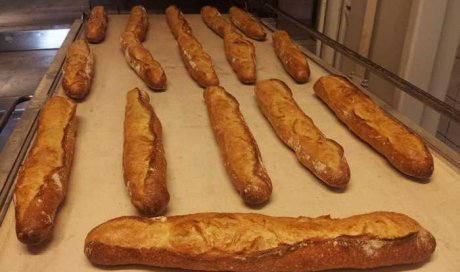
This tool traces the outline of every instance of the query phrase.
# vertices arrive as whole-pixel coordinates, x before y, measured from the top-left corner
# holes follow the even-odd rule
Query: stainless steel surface
[[[334,49],[362,65],[374,73],[390,82],[396,87],[437,111],[444,114],[449,117],[460,122],[460,111],[440,100],[409,82],[401,78],[397,75],[385,69],[379,65],[373,62],[325,35],[313,29],[306,26],[287,13],[272,6],[264,0],[258,0],[264,7],[280,16],[284,17],[316,39],[320,40]]]
[[[61,69],[66,52],[67,47],[73,42],[82,29],[82,20],[76,20],[72,26],[70,31],[52,63],[49,67],[45,75],[40,82],[27,109],[18,123],[5,147],[1,150],[0,157],[0,223],[2,221],[7,209],[5,204],[10,202],[12,194],[11,188],[18,169],[33,137],[36,124],[36,120],[42,106],[55,89],[55,86],[59,80],[58,74]]]
[[[88,8],[89,4],[87,0],[62,0],[58,1],[48,0],[17,0],[13,1],[7,0],[0,0],[0,31],[4,28],[19,27],[48,25],[71,24],[76,19],[80,18],[82,12]]]
[[[0,135],[2,135],[3,130],[11,116],[14,112],[17,105],[26,101],[30,100],[31,96],[23,96],[19,97],[15,97],[10,99],[10,103],[6,106],[4,111],[0,109]],[[0,151],[2,147],[0,143]]]
[[[36,30],[14,31],[10,31],[0,32],[0,52],[13,51],[40,50],[41,49],[58,49],[61,45],[67,34],[69,30],[67,27],[62,29],[48,29]]]
[[[40,50],[38,51],[8,52],[0,52],[0,82],[2,83],[0,86],[0,100],[4,97],[16,97],[33,94],[34,91],[56,54],[57,50]]]

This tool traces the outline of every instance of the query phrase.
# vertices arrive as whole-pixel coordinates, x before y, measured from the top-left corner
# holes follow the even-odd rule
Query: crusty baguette
[[[47,101],[39,117],[36,137],[25,161],[19,172],[14,194],[16,218],[16,231],[18,239],[25,244],[37,244],[49,239],[52,234],[56,212],[65,198],[68,185],[68,180],[73,158],[77,125],[75,113],[77,108],[75,103],[63,97],[55,96]]]
[[[95,6],[92,10],[86,24],[85,31],[85,35],[87,40],[92,43],[99,43],[104,40],[106,32],[107,24],[107,15],[105,11],[104,6]]]
[[[190,34],[192,33],[192,30],[188,23],[185,19],[181,11],[174,5],[170,5],[165,11],[166,19],[171,31],[176,39],[177,39],[180,34],[184,32]]]
[[[228,61],[232,67],[238,78],[241,82],[247,84],[251,84],[255,83],[257,77],[256,74],[256,69],[255,48],[253,44],[249,41],[243,38],[243,36],[235,31],[227,31],[224,35],[224,48],[226,56]]]
[[[76,100],[82,100],[87,96],[90,90],[94,70],[94,58],[89,45],[86,40],[78,40],[69,46],[67,53],[65,62],[63,66],[63,73],[62,86],[67,96]]]
[[[235,6],[232,6],[229,10],[229,16],[232,23],[242,32],[248,37],[257,40],[261,41],[266,39],[266,33],[264,29],[260,23],[249,15],[249,14]]]
[[[147,93],[136,88],[128,92],[124,124],[123,168],[124,172],[124,179],[133,204],[138,210],[147,215],[155,215],[164,211],[169,201],[169,195],[166,183],[166,161],[163,146],[162,133],[162,129],[160,121],[154,112]]]
[[[283,65],[286,71],[290,74],[293,79],[299,83],[304,83],[308,81],[310,74],[309,66],[307,60],[305,56],[300,50],[296,44],[292,41],[288,33],[281,30],[273,32],[272,36],[274,49],[276,54]]]
[[[315,218],[301,217],[273,217],[257,214],[219,213],[206,213],[148,219],[140,217],[120,217],[104,223],[94,228],[86,237],[84,252],[92,263],[102,265],[142,264],[160,267],[167,267],[209,271],[314,271],[344,268],[355,268],[364,269],[395,265],[416,263],[428,260],[437,245],[433,236],[413,219],[403,214],[388,212],[375,212],[336,220],[327,215]]]
[[[234,185],[246,204],[251,205],[258,205],[267,202],[272,192],[272,186],[271,181],[262,162],[261,156],[257,144],[244,119],[239,109],[239,104],[237,100],[223,88],[219,86],[212,86],[205,89],[204,96],[210,122],[226,168],[228,173],[232,180]]]
[[[167,82],[167,78],[165,73],[160,64],[155,60],[150,52],[142,45],[133,32],[123,32],[120,37],[120,43],[125,57],[127,61],[130,66],[149,87],[154,90],[162,90],[166,88]]]
[[[195,81],[202,87],[215,86],[219,85],[219,80],[213,66],[211,58],[204,50],[202,46],[196,38],[191,34],[185,33],[181,33],[177,40],[181,57],[186,68],[188,72]]]
[[[201,15],[202,19],[207,26],[222,38],[224,37],[225,32],[233,30],[232,26],[228,21],[224,19],[220,13],[216,8],[209,6],[204,6],[201,10]]]
[[[405,126],[384,112],[372,99],[357,88],[345,78],[337,75],[323,76],[315,83],[314,88],[315,94],[324,102],[325,102],[341,121],[345,123],[350,130],[380,153],[397,169],[406,175],[418,178],[428,178],[432,175],[434,167],[432,155],[421,138]]]
[[[293,149],[299,161],[316,176],[328,185],[334,187],[344,187],[348,184],[350,177],[350,171],[341,146],[333,140],[326,138],[322,132],[317,128],[313,122],[299,107],[293,98],[292,93],[288,86],[282,81],[275,79],[271,79],[258,82],[255,89],[256,99],[262,112],[271,124],[276,133],[286,145]]]
[[[135,6],[131,9],[127,25],[126,24],[125,31],[127,32],[131,32],[135,33],[137,38],[140,42],[145,42],[148,26],[148,16],[146,11],[144,7],[140,5],[136,5],[138,6]]]

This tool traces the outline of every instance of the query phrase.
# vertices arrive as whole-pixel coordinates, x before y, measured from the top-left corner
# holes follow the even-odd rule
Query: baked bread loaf
[[[414,220],[403,214],[388,212],[376,212],[335,220],[328,215],[315,218],[301,217],[274,217],[256,214],[220,213],[207,213],[165,217],[150,219],[139,217],[120,217],[101,224],[90,231],[86,238],[84,251],[91,263],[99,265],[115,265],[136,264],[207,271],[314,271],[345,268],[367,269],[379,267],[422,262],[428,260],[436,246],[435,238]]]
[[[283,65],[286,71],[290,74],[293,79],[299,83],[304,83],[308,81],[310,74],[309,66],[307,60],[305,56],[300,50],[296,44],[292,41],[289,35],[286,31],[279,30],[272,33],[272,37],[274,49],[276,54]]]
[[[227,31],[224,35],[224,48],[226,57],[232,68],[241,82],[247,84],[251,84],[255,83],[257,77],[256,74],[256,69],[255,48],[253,44],[249,41],[243,38],[243,36],[235,31]]]
[[[14,193],[14,197],[16,220],[16,231],[18,239],[24,244],[37,244],[43,242],[51,237],[56,213],[59,207],[65,198],[67,190],[69,176],[73,158],[77,125],[75,114],[77,104],[63,97],[56,96],[49,99],[44,106],[39,117],[36,137],[25,161],[19,171]]]
[[[207,26],[217,34],[221,37],[223,38],[226,31],[230,31],[234,29],[233,28],[232,26],[228,21],[224,19],[220,13],[216,8],[209,6],[204,6],[201,10],[201,15],[202,19]]]
[[[262,41],[266,39],[266,33],[264,29],[260,23],[244,11],[233,5],[229,10],[229,16],[232,23],[243,33],[248,37],[257,40]]]
[[[192,33],[192,30],[188,23],[183,16],[182,12],[174,5],[170,5],[165,11],[167,22],[171,30],[171,31],[176,39],[179,35],[179,34],[184,32],[190,34]]]
[[[267,202],[272,192],[272,186],[271,181],[262,162],[261,156],[257,144],[244,119],[239,109],[239,104],[237,100],[223,88],[219,86],[212,86],[205,89],[204,96],[210,122],[226,168],[228,173],[231,178],[236,189],[247,205],[258,205]]]
[[[341,146],[333,140],[326,138],[322,132],[317,128],[313,122],[299,107],[293,98],[292,93],[288,86],[282,81],[275,79],[260,81],[256,84],[255,92],[257,102],[261,111],[268,120],[276,133],[282,141],[294,151],[299,161],[317,177],[328,185],[334,187],[344,187],[348,184],[350,177],[350,171]]]
[[[153,111],[148,94],[136,88],[128,92],[124,124],[123,166],[125,183],[134,206],[141,212],[146,215],[155,215],[164,211],[169,201],[169,195],[166,183],[166,161],[163,146],[162,133],[162,129],[160,121]]]
[[[85,31],[85,35],[87,40],[92,43],[99,43],[104,40],[106,32],[107,24],[107,15],[105,11],[104,6],[95,6],[91,11],[90,15],[86,24]]]
[[[62,86],[67,96],[76,100],[83,100],[89,93],[94,70],[94,58],[89,45],[86,40],[78,40],[69,46],[67,53],[65,62],[63,66],[63,73]]]
[[[219,80],[213,66],[211,58],[204,50],[202,46],[196,38],[191,34],[185,33],[181,33],[177,40],[181,57],[188,72],[195,81],[202,87],[215,86],[219,85]]]
[[[149,87],[154,90],[165,90],[167,83],[167,78],[165,73],[160,64],[154,59],[152,55],[140,42],[137,38],[134,32],[123,32],[120,37],[120,43],[125,57],[127,61],[130,66]]]
[[[145,42],[148,26],[148,16],[146,11],[144,7],[140,5],[136,5],[138,6],[135,6],[131,9],[129,17],[128,22],[125,28],[125,32],[134,32],[137,38],[140,42]]]
[[[314,88],[315,93],[336,115],[350,130],[384,156],[396,169],[409,176],[417,178],[428,178],[432,175],[434,167],[432,155],[422,139],[408,128],[384,112],[372,99],[357,88],[345,78],[337,75],[323,76],[315,83]]]

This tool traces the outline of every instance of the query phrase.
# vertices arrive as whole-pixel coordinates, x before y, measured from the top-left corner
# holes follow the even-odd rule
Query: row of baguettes
[[[227,59],[233,70],[241,82],[247,84],[253,84],[256,80],[256,64],[255,49],[254,45],[240,34],[225,20],[217,9],[209,6],[206,6],[201,9],[201,16],[204,23],[217,34],[223,38],[224,42],[224,51]]]
[[[131,67],[146,84],[150,88],[153,90],[165,90],[167,85],[167,77],[161,65],[155,60],[150,51],[145,48],[142,43],[146,38],[148,27],[148,16],[144,7],[140,6],[134,6],[131,10],[127,25],[126,25],[125,30],[120,37],[120,41],[121,49],[129,66]]]
[[[190,75],[201,87],[205,88],[209,86],[219,86],[219,80],[213,66],[211,58],[205,51],[203,47],[193,34],[192,30],[182,13],[175,5],[171,5],[165,11],[167,22],[170,28],[170,29],[177,41],[181,57],[187,70]]]
[[[148,27],[148,16],[145,9],[141,6],[133,6],[125,30],[120,37],[120,42],[123,53],[129,65],[152,90],[166,90],[166,75],[161,66],[141,43],[145,40]],[[193,35],[190,27],[180,11],[176,6],[169,6],[165,12],[168,23],[173,34],[177,39],[181,56],[188,71],[192,77],[202,87],[220,85],[210,57],[199,42]],[[256,80],[256,61],[254,45],[235,30],[221,15],[218,10],[212,7],[206,6],[202,9],[202,16],[205,23],[218,34],[224,38],[224,51],[228,61],[242,83],[253,84]],[[77,42],[69,49],[64,70],[63,88],[68,96],[76,100],[82,100],[89,94],[94,68],[94,57],[88,44],[83,42]],[[309,77],[309,68],[306,58],[292,41],[287,33],[283,31],[273,33],[273,44],[276,54],[287,71],[298,83],[305,83]],[[85,31],[86,39],[96,44],[104,39],[107,25],[107,14],[102,6],[94,7],[86,24]],[[247,36],[263,40],[266,35],[260,24],[244,12],[233,6],[230,10],[230,20]]]

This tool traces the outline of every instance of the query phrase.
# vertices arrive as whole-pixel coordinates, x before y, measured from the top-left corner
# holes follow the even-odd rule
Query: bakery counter
[[[136,87],[147,90],[154,108],[163,126],[164,147],[167,161],[167,181],[171,200],[164,215],[176,215],[203,212],[252,212],[278,216],[305,216],[314,217],[329,214],[333,217],[343,217],[375,211],[392,211],[406,214],[415,219],[436,237],[437,247],[430,260],[421,264],[391,267],[380,271],[456,271],[460,269],[460,238],[458,234],[460,216],[456,209],[460,206],[460,170],[446,159],[441,148],[430,144],[434,162],[434,174],[429,180],[422,182],[408,178],[396,170],[380,155],[352,134],[314,94],[313,85],[318,78],[332,72],[314,57],[310,58],[311,77],[307,84],[297,84],[285,71],[274,53],[270,34],[266,42],[255,41],[258,79],[278,78],[290,87],[299,106],[326,135],[342,145],[351,171],[351,179],[346,189],[336,190],[328,188],[298,162],[293,152],[280,141],[258,108],[254,95],[254,85],[241,85],[225,57],[222,39],[205,26],[199,15],[185,15],[195,35],[212,58],[221,85],[239,101],[241,111],[258,144],[265,166],[273,184],[273,193],[270,200],[265,206],[254,209],[245,206],[232,184],[226,172],[210,126],[203,97],[203,91],[188,74],[182,62],[175,40],[168,27],[164,15],[149,15],[150,26],[144,45],[161,64],[167,76],[167,91],[153,93],[128,66],[119,46],[119,37],[127,21],[128,15],[110,15],[106,39],[102,44],[90,45],[95,57],[95,74],[90,93],[84,101],[78,104],[77,113],[78,128],[74,161],[69,182],[67,198],[57,215],[52,240],[42,245],[28,248],[17,240],[15,230],[14,207],[11,201],[11,189],[7,194],[4,219],[0,229],[0,271],[68,271],[100,271],[106,268],[93,266],[84,255],[83,248],[85,237],[91,229],[107,220],[124,215],[137,215],[124,185],[122,168],[123,124],[127,92]],[[6,182],[13,182],[21,160],[34,134],[36,115],[48,96],[63,95],[60,70],[67,46],[82,35],[81,22],[77,21],[73,26],[56,59],[37,90],[36,95],[19,126],[22,137],[16,136],[17,143],[8,142],[9,151],[21,148],[16,159],[8,165],[3,161],[6,155],[2,153],[0,162],[2,177]],[[124,271],[175,271],[137,266],[122,266]]]

